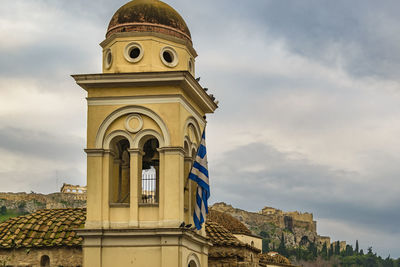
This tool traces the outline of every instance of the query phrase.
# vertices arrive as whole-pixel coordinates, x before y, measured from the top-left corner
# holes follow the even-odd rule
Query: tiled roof
[[[272,256],[264,253],[260,255],[259,264],[261,267],[265,267],[269,265],[270,264],[274,264],[282,266],[293,266],[289,260],[285,257],[279,254],[274,255]]]
[[[37,247],[54,247],[63,246],[74,247],[82,245],[82,237],[78,236],[74,229],[83,228],[86,218],[86,210],[81,208],[69,208],[67,209],[43,209],[31,214],[12,218],[0,224],[0,249],[18,248],[22,247],[26,248]],[[219,224],[209,219],[205,225],[206,233],[213,245],[221,246],[242,247],[246,247],[252,250],[259,250],[238,240],[231,232]]]
[[[250,230],[242,223],[240,221],[229,214],[224,212],[220,212],[215,210],[210,209],[207,218],[221,225],[231,232],[231,233],[238,234],[245,234],[250,235],[252,234]]]
[[[205,227],[206,233],[213,245],[222,246],[244,247],[260,252],[260,250],[256,248],[242,242],[238,239],[228,230],[224,227],[217,223],[208,219]]]
[[[83,228],[86,217],[86,209],[76,208],[74,209],[43,209],[31,214],[12,218],[0,224],[0,248],[6,249],[13,248],[18,248],[22,247],[26,248],[37,247],[54,247],[61,246],[74,247],[82,245],[82,237],[77,236],[77,232],[72,229]]]

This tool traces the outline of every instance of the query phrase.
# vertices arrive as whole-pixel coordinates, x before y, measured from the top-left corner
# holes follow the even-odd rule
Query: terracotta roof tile
[[[37,247],[62,246],[80,246],[82,243],[82,237],[77,236],[74,229],[79,228],[83,228],[86,217],[86,210],[77,208],[78,209],[48,209],[40,210],[32,214],[9,219],[7,221],[0,224],[0,248]]]
[[[250,235],[252,234],[250,230],[242,223],[237,219],[230,215],[230,214],[210,209],[209,213],[207,217],[208,218],[213,221],[221,225],[231,232],[231,233],[238,234],[245,234]]]
[[[206,233],[213,245],[222,246],[243,247],[260,252],[260,250],[256,248],[242,242],[238,239],[228,230],[224,227],[218,223],[215,222],[210,219],[208,219],[205,227]]]
[[[285,257],[279,254],[273,255],[269,255],[265,253],[264,253],[260,255],[259,264],[262,267],[266,267],[271,264],[274,264],[282,266],[293,266],[289,260]]]

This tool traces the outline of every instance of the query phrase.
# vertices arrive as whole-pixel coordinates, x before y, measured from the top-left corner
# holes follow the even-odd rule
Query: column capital
[[[143,156],[145,154],[142,149],[138,149],[134,148],[136,149],[127,149],[127,150],[131,155],[134,154],[138,154]]]
[[[87,155],[87,156],[96,157],[96,156],[99,157],[104,156],[102,155],[106,152],[105,151],[104,149],[84,149],[84,150]]]
[[[175,154],[182,154],[180,155],[184,156],[186,152],[185,151],[183,147],[163,147],[158,149],[157,150],[161,153],[163,153],[168,154],[166,153]]]

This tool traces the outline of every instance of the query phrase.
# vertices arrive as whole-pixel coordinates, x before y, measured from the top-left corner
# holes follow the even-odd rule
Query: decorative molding
[[[131,155],[134,154],[138,154],[142,156],[145,154],[142,149],[134,148],[136,149],[128,149],[128,151]]]
[[[159,143],[159,147],[163,147],[165,146],[165,142],[163,137],[157,132],[154,130],[150,129],[146,129],[141,131],[135,136],[135,137],[133,141],[133,147],[131,148],[139,149],[142,144],[141,143],[142,138],[146,136],[151,136],[155,137],[158,141]]]
[[[198,257],[195,253],[191,253],[188,257],[187,260],[187,264],[185,264],[189,267],[201,267],[200,261]],[[191,262],[194,262],[195,264],[195,266],[192,265]]]
[[[167,96],[144,96],[122,97],[113,97],[91,98],[87,98],[88,105],[91,106],[119,105],[130,105],[151,104],[176,103],[180,103],[204,128],[206,122],[204,119],[195,109],[183,96],[179,95],[169,95]]]
[[[194,118],[193,117],[189,117],[186,121],[183,130],[183,136],[187,135],[186,134],[187,128],[188,128],[190,124],[192,124],[195,130],[196,140],[196,142],[192,142],[195,143],[200,143],[201,139],[201,133],[202,135],[198,121]],[[201,126],[205,127],[205,124]]]
[[[129,42],[131,43],[127,44],[124,50],[124,57],[128,62],[132,63],[136,63],[140,61],[143,57],[144,56],[144,52],[142,47],[139,43],[135,42]],[[130,55],[131,51],[136,48],[140,50],[139,54],[137,58],[132,58]]]
[[[133,146],[134,140],[133,140],[131,135],[127,132],[122,130],[117,130],[112,132],[104,138],[104,143],[103,141],[102,147],[105,149],[110,149],[110,144],[112,140],[116,137],[120,136],[125,138],[129,141],[130,147],[130,148],[134,148]]]
[[[168,46],[163,48],[160,50],[160,58],[163,64],[171,68],[176,67],[179,62],[178,54],[176,52],[172,47]],[[172,62],[169,62],[165,60],[164,56],[164,52],[167,52],[172,58]]]
[[[165,71],[163,72],[151,72],[129,73],[113,73],[91,74],[71,75],[75,80],[83,89],[87,90],[90,88],[119,87],[146,86],[163,86],[172,85],[179,86],[191,97],[195,100],[205,113],[213,113],[216,108],[218,108],[214,98],[211,97],[201,86],[195,79],[189,71]]]
[[[142,114],[147,116],[153,119],[161,129],[163,135],[162,142],[165,146],[170,146],[170,136],[169,131],[166,125],[160,117],[155,113],[151,110],[144,107],[136,106],[128,106],[116,110],[111,113],[103,122],[99,128],[97,133],[96,140],[95,144],[96,148],[103,148],[103,145],[108,144],[105,140],[105,134],[110,125],[118,118],[127,114],[134,113]],[[130,148],[139,148],[134,146],[133,147],[134,142],[130,137]],[[109,147],[109,141],[107,148]]]
[[[84,149],[84,151],[87,155],[89,157],[102,157],[103,155],[106,151],[103,149]]]
[[[131,133],[136,133],[140,131],[142,129],[143,125],[143,121],[142,117],[138,114],[131,114],[133,115],[129,115],[125,121],[125,128]],[[130,122],[133,119],[138,119],[136,120],[140,123],[139,124],[137,127],[133,128],[131,127]]]
[[[197,53],[193,47],[191,42],[182,39],[177,37],[161,33],[155,32],[119,32],[113,34],[102,42],[100,44],[101,47],[104,48],[108,45],[115,42],[118,38],[141,37],[145,37],[146,39],[145,40],[149,39],[154,40],[155,38],[153,37],[156,37],[158,42],[159,40],[157,39],[164,39],[168,41],[177,43],[186,47],[191,55],[195,58],[198,56]]]
[[[157,150],[161,153],[172,153],[176,154],[177,153],[183,155],[181,156],[185,156],[185,152],[184,148],[180,147],[162,147]]]
[[[112,65],[113,61],[113,57],[114,57],[110,48],[109,48],[105,51],[104,56],[104,61],[103,61],[105,69],[110,69]]]

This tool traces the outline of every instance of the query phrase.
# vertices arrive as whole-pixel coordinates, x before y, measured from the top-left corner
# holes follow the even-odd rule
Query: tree
[[[282,232],[280,245],[279,246],[277,252],[282,255],[285,256],[287,256],[287,250],[285,245],[285,241],[283,232]]]
[[[351,245],[346,245],[345,255],[348,256],[352,256],[353,254],[353,249]]]
[[[310,242],[308,247],[308,251],[311,256],[311,260],[312,259],[314,260],[317,256],[317,247],[316,247],[314,242]]]
[[[270,237],[268,233],[266,231],[262,231],[258,234],[262,237],[265,238],[269,238]]]
[[[338,240],[335,245],[334,253],[335,255],[339,255],[340,253],[340,243]]]
[[[359,252],[359,244],[357,239],[356,242],[355,253],[358,254]]]
[[[2,205],[4,206],[1,206],[0,210],[0,214],[3,215],[5,215],[7,213],[7,209],[6,206]]]
[[[362,255],[364,255],[364,253],[363,249],[361,249],[359,254]]]
[[[334,255],[333,243],[332,245],[331,243],[328,253],[328,258],[329,258]]]
[[[327,245],[328,244],[324,243],[320,253],[322,258],[326,260],[328,259],[328,254]]]
[[[271,242],[267,239],[263,238],[262,241],[262,252],[264,253],[269,252],[270,248],[269,250],[269,244]]]

